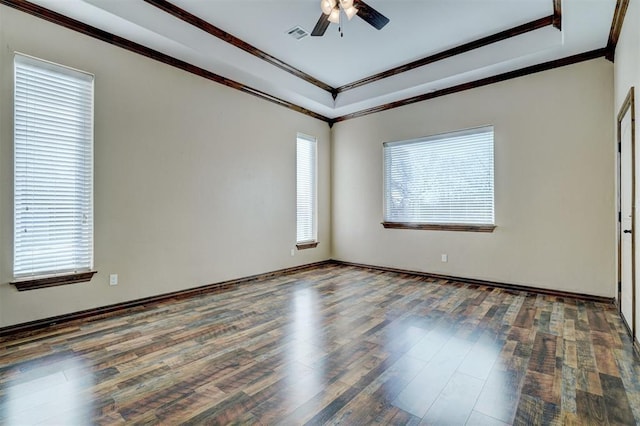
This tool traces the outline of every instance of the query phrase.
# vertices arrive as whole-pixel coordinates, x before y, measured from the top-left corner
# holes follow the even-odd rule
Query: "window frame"
[[[446,231],[479,232],[490,233],[494,231],[497,226],[495,219],[495,127],[491,124],[482,126],[442,133],[406,140],[387,142],[383,143],[382,156],[383,177],[382,194],[383,201],[382,212],[383,220],[381,223],[384,228],[389,229],[402,229],[423,230]],[[385,151],[387,145],[408,145],[415,143],[437,141],[452,137],[472,134],[475,132],[480,133],[486,129],[491,129],[492,137],[492,202],[493,222],[480,224],[476,223],[458,223],[454,222],[450,223],[430,222],[394,221],[387,220],[386,216],[387,212],[388,195],[387,186],[387,167]]]
[[[14,191],[13,202],[13,266],[12,270],[13,278],[12,284],[20,291],[84,282],[89,282],[97,272],[94,268],[94,237],[95,233],[94,220],[95,213],[94,204],[94,152],[95,138],[94,134],[95,118],[95,76],[90,73],[14,51],[13,66],[13,184]],[[74,232],[90,231],[88,243],[82,244],[81,249],[88,253],[88,261],[68,268],[53,268],[49,271],[35,269],[31,271],[16,272],[16,261],[18,257],[18,209],[17,199],[19,179],[18,174],[18,159],[17,150],[28,144],[29,137],[25,136],[18,137],[18,120],[17,113],[19,109],[18,86],[18,69],[22,67],[32,67],[70,77],[78,81],[83,80],[89,89],[90,98],[87,103],[88,107],[80,107],[90,121],[82,138],[78,143],[89,144],[82,147],[81,152],[88,157],[84,159],[82,164],[73,169],[75,173],[84,173],[82,185],[88,185],[88,189],[83,193],[86,201],[76,205],[87,207],[89,212],[88,224],[82,224],[75,227]],[[64,85],[63,80],[56,80],[55,85]],[[47,146],[52,143],[48,141],[39,146]],[[43,223],[52,223],[44,218]],[[28,154],[22,154],[23,159]]]
[[[301,250],[308,249],[317,247],[318,243],[318,189],[318,141],[315,137],[302,133],[298,132],[296,136],[296,249]],[[300,200],[298,176],[300,172],[299,155],[298,156],[299,145],[301,140],[313,144],[313,160],[312,170],[313,176],[311,177],[312,183],[312,203],[311,201],[312,209],[311,216],[312,220],[311,231],[312,234],[311,239],[300,240],[298,235],[299,215],[298,207]]]

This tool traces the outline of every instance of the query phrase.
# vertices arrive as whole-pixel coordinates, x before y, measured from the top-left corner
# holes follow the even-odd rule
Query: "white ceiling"
[[[334,118],[372,107],[537,64],[605,47],[607,42],[615,7],[614,0],[562,0],[562,31],[548,26],[484,47],[340,93],[336,100],[326,91],[207,33],[141,0],[30,0],[34,3],[190,63],[330,118]],[[298,24],[310,33],[320,15],[319,0],[169,0],[175,5],[333,87],[337,87],[477,39],[553,14],[553,0],[365,0],[369,4],[391,20],[380,32],[357,16],[343,25],[344,37],[340,38],[336,24],[331,24],[323,37],[306,37],[297,41],[286,32]]]

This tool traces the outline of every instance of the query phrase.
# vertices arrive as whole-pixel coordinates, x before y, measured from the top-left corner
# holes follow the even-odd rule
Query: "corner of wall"
[[[334,146],[335,142],[335,128],[341,124],[337,123],[330,126],[329,133],[330,157],[329,180],[330,196],[329,200],[330,204],[329,209],[330,210],[329,221],[330,233],[329,231],[330,238],[329,259],[333,259],[335,254],[335,243],[334,226],[335,220],[334,215],[335,213],[333,208],[335,204],[334,194],[335,178],[334,180],[335,148]]]

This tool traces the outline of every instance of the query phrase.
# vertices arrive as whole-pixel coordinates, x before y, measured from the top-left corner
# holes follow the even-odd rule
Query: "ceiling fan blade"
[[[357,0],[354,5],[358,10],[357,15],[368,23],[374,27],[379,30],[383,28],[389,21],[389,19],[361,0]]]
[[[329,20],[329,15],[324,15],[326,14],[322,13],[315,26],[311,34],[311,36],[323,36],[330,23]]]

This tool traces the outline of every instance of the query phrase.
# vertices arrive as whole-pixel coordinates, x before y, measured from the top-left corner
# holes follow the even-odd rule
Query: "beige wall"
[[[630,0],[619,41],[616,49],[614,70],[615,92],[615,99],[613,115],[615,123],[618,113],[631,87],[635,87],[635,99],[636,115],[635,119],[636,149],[636,167],[640,164],[640,153],[637,148],[640,141],[640,130],[638,126],[640,122],[640,6],[640,0]],[[636,168],[636,202],[640,202],[640,176]],[[637,312],[636,317],[636,337],[640,331],[640,316]],[[640,252],[636,251],[638,255],[636,259],[636,277],[640,269]],[[636,309],[640,309],[640,291],[636,291]],[[639,211],[636,207],[636,216]],[[640,284],[636,283],[637,289]],[[638,221],[638,215],[635,220]]]
[[[330,255],[330,130],[328,124],[95,40],[0,5],[0,213],[0,327],[23,322],[327,259]],[[18,293],[9,283],[12,278],[12,82],[14,50],[95,74],[95,267],[99,272],[89,284],[80,284]],[[319,139],[319,247],[289,255],[295,244],[295,147],[296,131],[315,136]],[[108,283],[109,273],[119,273],[120,285],[111,287]]]
[[[610,297],[614,295],[615,265],[614,177],[615,151],[612,139],[613,65],[604,59],[597,59],[340,123],[335,126],[332,141],[333,257],[340,260],[502,282]],[[457,232],[401,230],[384,229],[380,224],[382,220],[382,143],[479,126],[495,125],[495,197],[497,230],[492,234]],[[448,253],[449,263],[441,263],[440,256]]]

